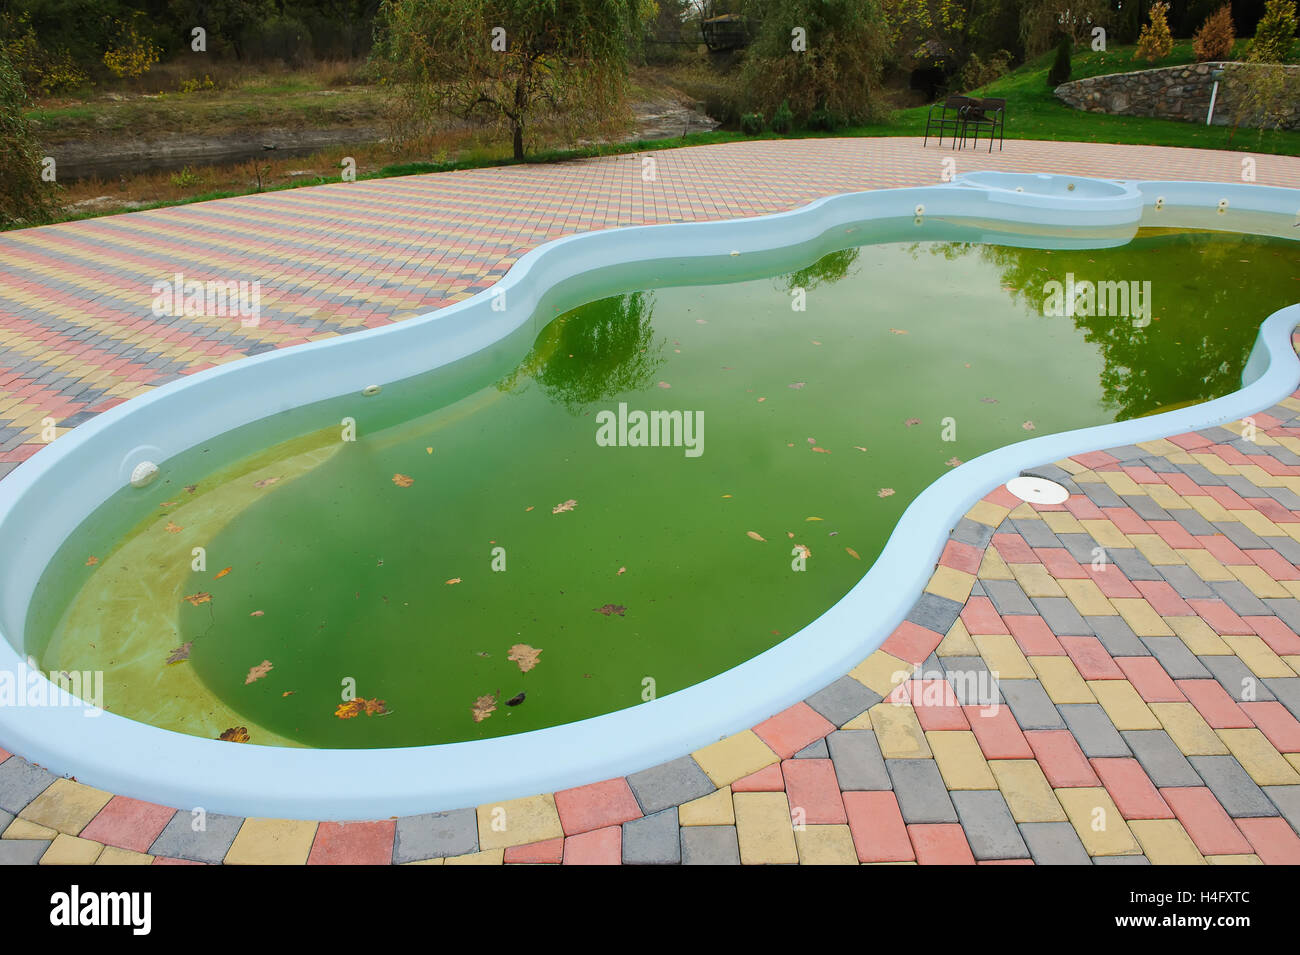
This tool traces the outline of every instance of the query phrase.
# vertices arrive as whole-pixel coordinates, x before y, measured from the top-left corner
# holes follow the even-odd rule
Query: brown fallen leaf
[[[670,389],[671,385],[668,383],[663,381],[657,382],[657,386],[663,389]]]
[[[811,450],[818,453],[823,453],[828,454],[833,452],[826,449],[820,447],[814,446]]]
[[[868,449],[866,447],[858,446],[852,446],[856,449],[863,452],[867,452]]]
[[[909,333],[905,330],[894,328],[890,328],[889,331],[894,334],[899,335],[906,335]]]
[[[273,667],[269,660],[265,660],[261,663],[249,669],[245,682],[245,686],[266,676]]]
[[[525,511],[528,512],[534,509],[535,506],[530,506],[525,508]]]
[[[571,511],[578,505],[576,500],[570,499],[553,507],[552,514],[558,514]]]
[[[392,479],[393,483],[399,487],[406,488],[412,486],[414,478],[400,473],[395,473]]]
[[[453,585],[458,584],[462,582],[462,578],[452,578],[444,582],[448,585]]]
[[[616,573],[616,575],[621,575],[625,573],[626,571],[626,567],[620,567]]]
[[[86,560],[85,566],[94,566],[98,564],[99,560],[96,556],[92,555]]]
[[[606,604],[599,608],[594,608],[594,612],[600,613],[604,615],[609,616],[616,614],[623,617],[627,608],[625,606],[612,604]]]
[[[231,573],[234,567],[226,567],[215,575],[214,579],[220,579],[225,576]]]
[[[227,729],[221,733],[218,739],[224,741],[228,741],[240,743],[249,743],[250,737],[246,727],[241,726]]]
[[[378,698],[370,699],[358,697],[342,703],[336,708],[335,716],[341,719],[349,719],[364,714],[368,716],[375,715],[387,715],[386,702]]]
[[[250,613],[250,617],[259,617],[264,615],[264,611],[261,610],[257,610]]]
[[[963,463],[958,457],[953,457],[944,463],[949,467],[955,467],[959,466]]]
[[[856,560],[860,560],[859,554],[853,549],[849,547],[845,547],[845,551],[853,558]]]
[[[905,426],[910,428],[921,423],[921,419],[913,417],[906,419]]]
[[[487,718],[495,711],[497,703],[496,697],[492,695],[483,695],[477,698],[472,708],[473,718],[476,723],[481,722]]]
[[[178,525],[173,522],[169,521],[165,528],[166,531],[173,534],[178,533],[184,528]]]
[[[200,592],[195,594],[185,596],[182,598],[197,607],[201,604],[210,602],[212,595],[206,592]]]
[[[895,490],[891,488],[881,488],[878,492],[878,497],[885,498],[894,495]]]
[[[1031,431],[1035,430],[1035,425],[1031,420],[1027,420],[1022,424],[1022,428],[1027,431]]]
[[[795,544],[793,549],[799,551],[801,558],[807,559],[811,557],[810,549],[804,545],[800,544]]]
[[[747,536],[756,541],[765,542],[765,538],[756,532],[752,531],[747,531]]]
[[[159,505],[161,507],[166,507],[175,506],[176,502],[164,502]]]
[[[194,494],[197,489],[197,485],[186,485],[184,488],[185,491],[190,494]]]
[[[282,693],[282,698],[285,698],[296,693],[296,691],[286,691]]]
[[[426,447],[426,453],[428,454],[432,454],[433,452],[433,448],[431,447]]]
[[[165,662],[167,664],[175,664],[189,659],[193,641],[190,641],[171,651]]]
[[[281,477],[270,477],[272,478],[267,478],[254,482],[254,487],[259,488],[267,487],[273,485],[279,481]]]
[[[542,650],[526,644],[515,644],[510,649],[507,659],[517,664],[521,672],[527,672],[534,668],[539,661],[539,657]]]

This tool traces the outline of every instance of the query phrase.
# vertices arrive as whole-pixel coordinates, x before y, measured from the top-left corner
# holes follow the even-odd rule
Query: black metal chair
[[[977,147],[981,128],[989,131],[989,150],[991,154],[994,139],[998,139],[999,151],[1003,149],[1005,110],[1006,102],[1005,98],[992,98],[976,99],[972,98],[961,114],[961,137],[964,148],[967,130],[973,130],[975,147]]]
[[[956,148],[958,137],[964,138],[962,112],[976,101],[966,96],[950,95],[941,102],[933,103],[928,111],[923,147],[927,144],[929,135],[934,130],[942,147],[944,135],[951,132],[953,139],[953,147]]]

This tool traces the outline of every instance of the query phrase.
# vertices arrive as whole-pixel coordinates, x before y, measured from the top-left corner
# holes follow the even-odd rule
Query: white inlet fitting
[[[1165,198],[1161,196],[1157,197],[1154,203],[1154,209],[1158,211],[1163,209],[1165,202]]]
[[[159,472],[158,466],[150,461],[142,461],[133,468],[130,478],[130,483],[133,487],[140,488],[146,487],[155,479]]]
[[[1219,200],[1217,206],[1217,214],[1223,214],[1227,211],[1229,204],[1229,200],[1225,198]]]
[[[380,385],[372,384],[365,387],[362,392],[363,396],[369,397],[377,395],[381,392],[382,388]]]
[[[1069,493],[1065,487],[1055,482],[1039,477],[1021,475],[1007,482],[1005,486],[1014,496],[1026,502],[1052,505],[1061,504],[1069,497]]]
[[[914,215],[919,218],[925,216],[925,207],[922,203],[915,206]]]

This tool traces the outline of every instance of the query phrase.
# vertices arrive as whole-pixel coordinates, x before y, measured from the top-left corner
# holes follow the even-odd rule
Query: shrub
[[[787,101],[783,101],[774,112],[770,124],[771,130],[777,133],[784,134],[790,132],[793,126],[793,114]]]
[[[1062,35],[1058,41],[1055,58],[1047,76],[1047,85],[1053,89],[1067,81],[1071,74],[1071,64],[1072,42],[1068,35]]]
[[[840,116],[824,106],[819,106],[810,113],[806,126],[811,130],[830,132],[846,124],[845,120]]]
[[[152,40],[139,34],[134,25],[118,21],[115,24],[115,34],[102,58],[106,67],[118,78],[135,78],[148,73],[152,66],[159,61],[162,51]]]
[[[1267,0],[1264,14],[1257,26],[1255,37],[1250,47],[1247,57],[1251,61],[1265,63],[1284,63],[1290,58],[1295,42],[1297,25],[1295,0]]]
[[[1235,41],[1235,32],[1230,5],[1225,4],[1207,18],[1194,35],[1193,44],[1195,57],[1198,62],[1226,60],[1230,58]]]
[[[1149,23],[1143,26],[1138,41],[1135,58],[1144,58],[1149,64],[1168,56],[1172,52],[1173,38],[1167,20],[1169,5],[1161,0],[1151,5],[1149,13]]]
[[[959,88],[965,91],[974,90],[998,79],[1009,71],[1012,56],[1009,51],[999,50],[985,62],[978,54],[973,52],[959,75]]]
[[[764,118],[761,112],[752,112],[741,115],[740,125],[743,132],[748,135],[757,135],[763,132],[764,128]]]
[[[58,211],[53,185],[41,179],[41,157],[24,112],[30,104],[20,77],[10,62],[6,50],[0,44],[0,168],[5,172],[0,178],[0,225],[37,224],[50,221]]]

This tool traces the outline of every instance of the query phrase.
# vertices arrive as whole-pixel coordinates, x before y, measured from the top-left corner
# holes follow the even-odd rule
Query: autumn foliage
[[[1226,60],[1230,58],[1235,41],[1235,32],[1230,5],[1225,4],[1207,18],[1195,34],[1193,40],[1195,58],[1199,62]]]
[[[1173,47],[1173,38],[1167,20],[1169,5],[1164,2],[1156,2],[1151,7],[1149,13],[1149,23],[1143,26],[1138,41],[1135,57],[1144,59],[1149,63],[1153,63],[1169,55]]]

